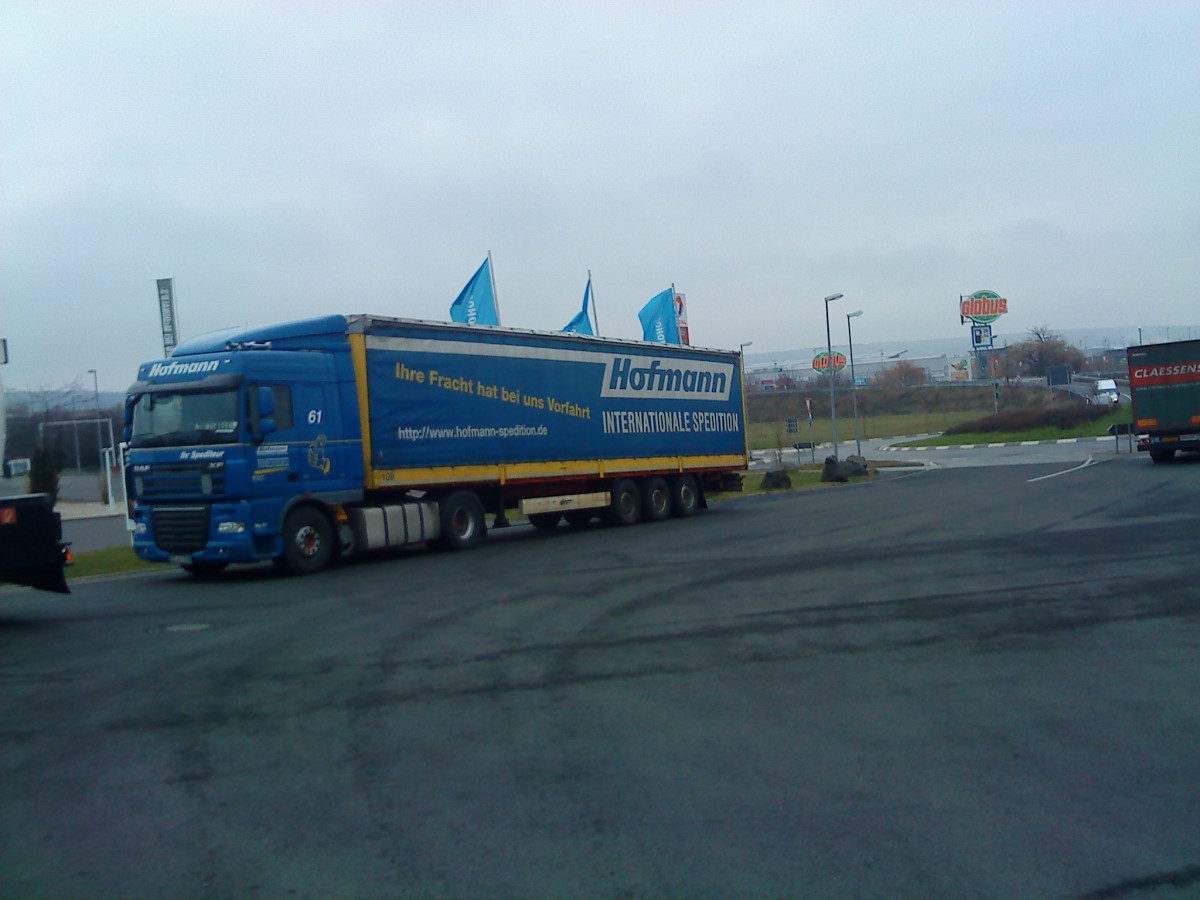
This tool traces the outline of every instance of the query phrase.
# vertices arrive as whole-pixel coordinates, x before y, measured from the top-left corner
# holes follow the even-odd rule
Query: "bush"
[[[1077,427],[1108,415],[1112,411],[1107,408],[1076,403],[1060,404],[1039,408],[1011,409],[966,422],[945,430],[946,435],[997,432],[1017,432],[1049,427],[1056,427],[1064,430]]]
[[[30,471],[29,476],[31,493],[46,493],[52,507],[56,505],[58,499],[60,467],[56,451],[43,441],[34,450],[30,459]]]

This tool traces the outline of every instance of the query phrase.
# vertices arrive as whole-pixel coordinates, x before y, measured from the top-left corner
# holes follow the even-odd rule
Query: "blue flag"
[[[681,344],[677,323],[674,302],[674,290],[668,289],[653,297],[639,312],[639,319],[643,328],[643,340],[659,343]]]
[[[489,258],[485,260],[460,293],[449,309],[452,321],[472,325],[498,325],[499,321]]]
[[[581,311],[564,327],[563,331],[590,335],[594,334],[591,323],[588,309],[591,291],[591,279],[589,277],[585,290],[582,307]]]

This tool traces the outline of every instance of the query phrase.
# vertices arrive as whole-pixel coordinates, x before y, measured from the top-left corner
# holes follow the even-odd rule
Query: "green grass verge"
[[[900,443],[895,446],[907,447],[958,446],[967,444],[1010,443],[1025,441],[1049,441],[1063,439],[1107,436],[1110,425],[1129,421],[1129,413],[1126,409],[1116,411],[1092,422],[1065,429],[1050,426],[1011,432],[980,432],[950,435],[940,435],[928,438]]]
[[[113,574],[132,571],[153,570],[164,570],[164,564],[148,562],[137,557],[131,547],[118,547],[73,554],[75,562],[66,569],[68,581],[75,578],[106,574]]]
[[[859,421],[859,432],[863,440],[876,438],[938,432],[980,416],[979,411],[955,411],[951,412],[924,412],[862,416]],[[808,442],[810,438],[809,426],[804,418],[800,416],[798,432],[788,434],[785,421],[749,422],[751,449],[766,450],[790,446],[796,442]],[[844,417],[839,403],[838,434],[840,443],[853,443],[855,436],[855,423],[852,415]],[[814,420],[811,439],[818,444],[832,442],[832,428],[829,419]]]

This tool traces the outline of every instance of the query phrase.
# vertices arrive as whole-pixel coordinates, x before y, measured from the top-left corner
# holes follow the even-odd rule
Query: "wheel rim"
[[[311,558],[319,552],[321,543],[320,536],[316,529],[311,526],[305,526],[297,533],[296,540],[296,547],[304,558]]]
[[[691,509],[695,503],[695,495],[690,484],[685,484],[680,487],[679,495],[681,507],[685,509]]]
[[[458,537],[465,539],[470,538],[474,531],[474,520],[469,511],[465,508],[461,508],[455,512],[452,520],[454,530]]]
[[[669,509],[669,497],[666,491],[662,489],[657,489],[652,492],[651,498],[652,508],[656,514],[661,515]]]

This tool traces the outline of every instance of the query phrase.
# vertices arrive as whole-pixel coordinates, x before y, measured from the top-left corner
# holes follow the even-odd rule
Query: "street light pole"
[[[832,350],[829,315],[829,304],[843,297],[841,293],[825,296],[825,313],[827,332],[827,347],[826,370],[830,386],[831,412],[831,422],[833,453],[835,460],[838,456],[838,444],[836,422],[836,401],[834,389],[832,362]]]
[[[100,471],[104,471],[104,467],[101,426],[100,421],[101,416],[99,392],[98,389],[98,377],[97,370],[89,368],[88,372],[93,375],[96,412],[96,423],[97,439],[98,461]]]
[[[741,357],[743,380],[745,382],[745,360],[744,358],[745,348],[752,345],[752,341],[739,343],[739,354]]]
[[[852,393],[854,409],[856,449],[857,456],[862,457],[860,427],[857,403],[856,386],[851,319],[862,315],[862,309],[847,314],[847,320],[852,386]]]

